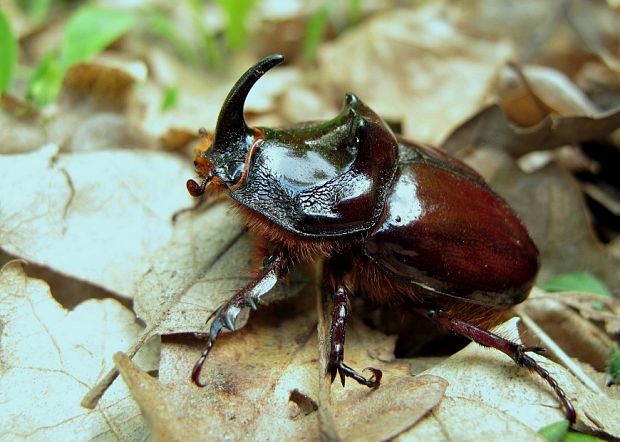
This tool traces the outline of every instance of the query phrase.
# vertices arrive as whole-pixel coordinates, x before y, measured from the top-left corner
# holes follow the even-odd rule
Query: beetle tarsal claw
[[[206,384],[201,381],[200,378],[201,371],[209,352],[209,350],[205,350],[201,355],[199,359],[195,363],[191,373],[191,379],[196,385],[203,388]]]
[[[330,367],[331,382],[335,381],[336,373],[339,374],[342,385],[345,386],[345,381],[346,377],[352,378],[359,383],[370,388],[375,388],[379,387],[382,376],[382,371],[378,369],[367,367],[363,371],[369,370],[373,373],[371,377],[367,379],[352,368],[342,362],[338,362]]]
[[[519,345],[516,352],[517,353],[515,361],[519,366],[524,366],[524,360],[529,352],[537,354],[541,354],[545,352],[545,348],[538,346],[529,346]]]
[[[374,384],[373,388],[379,386],[382,378],[382,371],[378,369],[371,367],[367,367],[362,371],[370,371],[372,372],[372,376],[368,379],[368,381]]]
[[[234,322],[236,315],[237,314],[232,314],[234,313],[229,310],[227,310],[225,314],[223,316],[223,320],[226,327],[227,328],[231,331],[235,331],[235,326]]]
[[[247,297],[246,300],[247,303],[252,310],[256,311],[258,307],[257,303],[255,299],[251,297]]]
[[[527,352],[532,352],[537,354],[541,354],[546,352],[546,350],[544,347],[536,346],[525,346],[524,348],[523,346],[522,352],[526,353]]]

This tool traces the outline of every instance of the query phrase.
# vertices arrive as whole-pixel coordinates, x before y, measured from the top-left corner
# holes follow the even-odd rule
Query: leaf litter
[[[165,153],[143,151],[113,150],[78,153],[59,153],[56,145],[47,145],[33,153],[0,156],[0,186],[3,190],[0,200],[0,240],[3,250],[13,255],[41,265],[49,266],[61,273],[99,285],[124,297],[130,297],[138,273],[136,268],[147,255],[167,242],[173,234],[172,214],[190,205],[191,201],[182,186],[170,186],[169,182],[176,182],[191,174],[191,169],[185,161]]]
[[[23,271],[21,262],[13,261],[4,266],[0,272],[0,304],[3,314],[3,337],[0,349],[1,370],[0,383],[0,413],[4,421],[0,434],[1,440],[55,440],[71,438],[90,438],[96,440],[109,440],[116,437],[139,441],[150,433],[138,407],[131,397],[126,386],[120,383],[115,384],[95,410],[87,410],[79,406],[81,397],[101,374],[111,366],[111,356],[119,346],[126,346],[135,339],[141,328],[136,322],[133,313],[112,299],[86,301],[69,313],[54,301],[44,281],[28,278]],[[149,346],[137,358],[148,371],[157,367],[157,347]]]
[[[113,65],[99,58],[71,72],[59,106],[27,118],[3,112],[2,152],[27,153],[0,157],[2,189],[12,189],[0,197],[0,245],[4,251],[133,300],[135,313],[147,327],[141,331],[117,303],[107,315],[108,327],[97,325],[104,351],[91,351],[94,361],[113,350],[126,349],[132,357],[145,342],[162,340],[160,364],[138,358],[135,363],[119,354],[115,359],[148,424],[148,430],[123,384],[116,381],[93,412],[77,408],[79,397],[109,368],[109,356],[71,389],[71,400],[52,406],[58,416],[75,416],[76,429],[91,419],[99,439],[142,439],[148,433],[159,439],[250,438],[253,434],[314,439],[318,437],[417,440],[483,439],[536,440],[538,428],[562,417],[547,386],[500,355],[472,345],[420,376],[412,377],[410,368],[427,362],[394,358],[394,338],[370,329],[359,320],[351,321],[347,342],[347,362],[356,367],[375,366],[386,372],[382,386],[374,392],[356,385],[332,386],[325,376],[325,329],[318,335],[308,274],[293,274],[274,296],[282,301],[262,309],[237,333],[221,336],[203,371],[209,381],[203,390],[192,385],[187,376],[203,345],[193,334],[207,332],[207,315],[248,280],[254,265],[248,257],[251,242],[242,226],[223,204],[179,216],[175,225],[170,217],[191,204],[181,184],[191,175],[189,160],[154,152],[109,149],[113,147],[184,148],[200,125],[212,127],[231,79],[259,56],[245,53],[231,61],[228,74],[204,75],[164,50],[128,45],[125,40],[106,53],[125,56],[148,70],[128,81],[120,73],[106,103],[96,82],[115,75]],[[534,3],[512,10],[498,3],[479,1],[474,8],[437,1],[409,10],[370,14],[370,19],[319,46],[318,68],[292,63],[248,104],[248,119],[269,125],[318,118],[335,112],[345,91],[351,90],[417,140],[440,142],[487,173],[492,185],[517,208],[544,254],[541,280],[559,272],[588,270],[597,275],[617,294],[617,246],[602,246],[592,231],[583,198],[573,178],[554,164],[556,147],[606,137],[617,144],[618,112],[617,78],[609,74],[618,66],[607,28],[596,28],[600,12],[610,11],[604,1],[592,12],[542,8]],[[583,343],[596,349],[578,355],[593,378],[599,380],[604,346],[618,337],[616,300],[605,301],[603,311],[591,308],[591,298],[575,294],[560,300],[559,314],[584,331]],[[617,419],[608,412],[618,408],[617,401],[593,394],[555,364],[540,359],[575,399],[580,419],[577,429],[618,439]],[[526,175],[514,164],[514,158],[541,148],[551,152],[543,166]],[[178,105],[162,114],[161,102],[168,87],[180,85]],[[58,321],[49,320],[48,332],[71,345],[84,329],[69,336]],[[130,339],[115,340],[112,328],[131,322]],[[40,393],[45,406],[65,394]],[[3,340],[0,352],[12,355],[13,341]],[[92,304],[90,300],[65,315],[77,315]],[[1,382],[20,369],[3,367]],[[178,141],[167,143],[162,137],[178,131]],[[79,318],[87,332],[96,320]],[[16,431],[33,427],[16,418]],[[51,434],[44,425],[30,438]],[[262,47],[278,48],[278,42],[261,40]],[[3,417],[18,410],[10,400]],[[57,373],[79,368],[82,358]],[[19,410],[29,417],[40,403],[33,402],[30,410]],[[547,68],[526,64],[529,60],[543,61]],[[49,299],[46,309],[63,311]],[[34,36],[33,53],[43,53]],[[508,14],[512,27],[497,19]],[[93,417],[105,410],[106,423]],[[41,367],[56,359],[40,357]],[[596,56],[583,65],[589,50]],[[539,304],[531,308],[551,314]]]
[[[275,305],[255,314],[246,327],[218,341],[203,372],[206,382],[204,389],[197,388],[187,378],[192,365],[200,351],[202,345],[177,338],[166,338],[162,344],[162,356],[158,381],[141,372],[125,356],[117,355],[116,362],[150,421],[155,423],[154,434],[157,438],[171,440],[236,439],[288,439],[315,440],[320,431],[316,409],[322,406],[318,396],[318,388],[321,372],[318,357],[315,315],[285,301],[284,305]],[[364,388],[334,386],[334,395],[329,405],[339,424],[339,432],[344,439],[373,440],[387,438],[407,429],[440,401],[446,383],[439,378],[431,376],[412,378],[407,363],[381,360],[377,356],[391,354],[394,341],[368,329],[359,323],[353,323],[348,335],[347,360],[360,366],[372,365],[382,369],[391,380],[375,391]],[[295,303],[307,307],[312,298],[311,292]],[[179,377],[185,378],[187,382],[179,382]]]

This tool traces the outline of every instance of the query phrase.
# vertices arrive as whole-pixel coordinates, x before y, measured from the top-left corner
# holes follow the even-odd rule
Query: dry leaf
[[[542,3],[535,0],[523,0],[517,4],[510,2],[499,2],[491,0],[477,0],[473,2],[464,2],[451,5],[449,13],[458,25],[469,32],[489,39],[508,38],[515,43],[520,61],[557,66],[569,74],[576,71],[583,63],[597,56],[609,66],[617,70],[619,65],[614,53],[616,49],[619,14],[604,1],[578,0],[569,1],[555,0]]]
[[[50,124],[49,128],[58,142],[62,142],[65,151],[78,152],[101,150],[106,150],[117,147],[125,148],[139,145],[143,148],[151,148],[155,145],[155,141],[148,138],[130,124],[125,115],[111,112],[103,112],[93,113],[86,111],[85,115],[81,112],[76,112],[79,116],[80,120],[72,124],[75,115],[66,115],[59,116]],[[62,134],[61,126],[66,131],[68,127],[72,128],[66,134]]]
[[[0,132],[0,154],[13,154],[33,151],[39,148],[44,142],[46,138],[43,130],[37,126],[33,126],[31,122],[24,122],[4,111],[4,109],[0,109],[0,126],[3,128]]]
[[[514,43],[517,56],[519,60],[530,58],[540,52],[545,43],[554,43],[552,34],[556,25],[563,0],[550,0],[543,3],[537,0],[522,0],[518,3],[492,0],[476,0],[467,2],[461,2],[450,4],[449,13],[452,20],[458,28],[475,35],[490,40],[501,38],[508,39]]]
[[[345,356],[345,364],[361,371],[361,367],[373,367],[381,370],[383,374],[381,386],[377,389],[359,388],[352,380],[348,379],[348,388],[339,388],[338,379],[332,384],[327,368],[329,363],[331,306],[325,292],[317,288],[317,306],[319,313],[318,329],[320,362],[322,374],[319,378],[319,422],[321,438],[327,440],[387,440],[405,432],[440,402],[447,386],[444,380],[433,376],[411,377],[409,368],[405,362],[394,360],[394,350],[397,336],[388,336],[370,329],[357,317],[353,316],[348,320]]]
[[[575,81],[581,88],[600,109],[611,109],[620,107],[620,86],[617,75],[607,67],[601,63],[597,62],[590,62],[583,65],[579,72],[575,75]]]
[[[476,344],[471,344],[466,348],[425,373],[436,375],[448,380],[449,385],[446,391],[446,396],[457,400],[462,398],[478,401],[502,411],[532,429],[536,430],[562,419],[564,415],[557,399],[548,385],[544,380],[515,365],[513,361],[501,353],[484,348]],[[556,379],[572,401],[577,411],[577,429],[617,438],[620,434],[620,417],[616,412],[620,406],[620,401],[593,392],[587,388],[563,368],[539,355],[530,355],[535,359]],[[502,335],[511,338],[518,336],[516,325],[518,320],[514,318],[496,329]],[[493,420],[479,422],[480,426],[488,425],[497,434],[503,434],[503,423]]]
[[[227,61],[227,69],[219,75],[206,74],[158,49],[149,48],[147,57],[152,68],[153,81],[147,84],[136,93],[131,113],[145,132],[154,138],[159,138],[167,133],[170,129],[183,130],[194,133],[202,126],[210,130],[214,129],[223,102],[237,78],[251,65],[255,63],[256,59],[245,54]],[[300,82],[301,71],[294,67],[281,67],[268,74],[251,90],[244,108],[247,113],[262,114],[274,110],[277,97],[293,85]],[[160,111],[166,88],[178,86],[178,97],[175,106],[165,112]],[[252,116],[248,114],[248,122],[253,123]]]
[[[179,218],[173,235],[169,243],[146,258],[139,269],[135,291],[134,308],[137,314],[146,324],[150,334],[190,333],[209,332],[206,320],[213,311],[251,280],[251,275],[260,265],[251,259],[251,242],[238,218],[233,217],[227,204],[216,204],[200,214],[190,213]],[[281,282],[267,295],[266,301],[284,298],[296,294],[309,280],[302,275],[294,273],[287,280],[291,283]],[[243,327],[243,323],[237,323],[237,328]]]
[[[602,323],[607,333],[611,335],[616,335],[620,334],[620,299],[613,298],[592,293],[578,292],[563,292],[561,293],[545,293],[545,297],[552,298],[559,302],[576,309],[582,317],[589,320]]]
[[[399,442],[412,441],[426,441],[449,442],[453,441],[472,442],[501,440],[502,441],[544,441],[545,439],[532,429],[503,412],[478,400],[474,400],[461,397],[446,396],[442,401],[439,406],[417,425],[412,429],[395,440]]]
[[[395,372],[390,370],[383,373],[386,377],[384,384],[375,391],[364,389],[358,386],[349,387],[346,392],[334,406],[333,411],[339,433],[343,440],[367,441],[388,440],[406,432],[417,424],[424,416],[441,403],[448,382],[438,376],[424,375],[414,377],[396,376]]]
[[[131,96],[133,87],[136,82],[143,82],[146,78],[146,67],[143,62],[108,53],[98,56],[96,60],[86,63],[77,64],[68,69],[64,77],[61,99],[68,100],[73,104],[86,100],[95,108],[121,111],[125,108]]]
[[[572,357],[589,364],[597,370],[603,372],[605,371],[610,350],[612,346],[612,340],[596,326],[556,298],[549,297],[545,294],[541,296],[530,296],[521,307],[562,349]]]
[[[511,121],[521,126],[532,126],[539,123],[545,117],[550,114],[565,116],[584,115],[596,115],[599,110],[579,88],[566,76],[557,70],[541,66],[527,66],[521,67],[511,66],[502,72],[500,88],[501,106],[503,111]]]
[[[202,347],[182,336],[165,338],[162,344],[162,358],[159,382],[142,373],[125,358],[116,358],[121,372],[152,426],[155,438],[162,440],[193,440],[216,439],[254,440],[275,439],[316,440],[321,433],[316,411],[322,406],[318,394],[319,370],[315,314],[307,311],[309,296],[260,310],[243,329],[219,339],[203,370],[204,389],[196,388],[189,379],[191,368]],[[371,390],[350,381],[345,388],[334,384],[331,409],[341,434],[345,439],[376,440],[396,435],[409,428],[440,401],[446,386],[444,380],[431,376],[412,378],[407,363],[383,361],[393,357],[394,338],[370,331],[360,321],[353,321],[347,335],[346,360],[350,365],[362,367],[370,365],[384,370],[384,382],[378,390]]]
[[[152,428],[155,440],[281,440],[292,439],[313,440],[316,433],[316,415],[311,406],[304,411],[302,397],[309,405],[316,401],[317,366],[316,359],[315,321],[312,315],[299,315],[292,319],[278,320],[272,316],[265,317],[263,309],[247,327],[231,335],[224,336],[218,341],[203,370],[204,388],[195,387],[188,376],[203,344],[194,340],[192,345],[185,339],[166,340],[162,346],[162,362],[160,368],[160,382],[138,370],[128,359],[117,357],[116,362],[133,395],[141,406]]]
[[[307,87],[295,87],[286,91],[278,110],[280,114],[284,117],[286,122],[292,124],[305,121],[316,121],[323,120],[330,115],[336,115],[339,109],[331,103],[326,102],[325,98],[320,95],[316,92]]]
[[[130,297],[137,274],[136,267],[146,255],[158,249],[170,239],[173,231],[172,216],[175,212],[192,204],[182,182],[193,173],[187,163],[171,155],[154,152],[109,151],[77,154],[58,154],[56,146],[50,145],[40,150],[27,154],[0,157],[0,186],[3,190],[0,202],[0,246],[8,253],[104,287],[123,296]]]
[[[367,328],[356,317],[348,323],[345,359],[347,365],[360,369],[369,366],[382,370],[383,378],[381,386],[375,390],[358,386],[352,379],[347,381],[348,387],[343,389],[337,384],[338,380],[331,386],[331,400],[329,404],[319,404],[328,407],[327,412],[331,413],[337,433],[344,440],[374,441],[390,439],[408,430],[432,409],[440,403],[447,385],[446,381],[436,376],[427,375],[411,377],[409,365],[403,361],[392,361],[396,336],[389,337]]]
[[[156,143],[155,139],[147,137],[133,122],[127,105],[132,102],[133,92],[136,83],[143,83],[146,77],[146,67],[143,62],[134,60],[117,53],[107,53],[98,56],[95,61],[75,65],[68,70],[63,79],[63,86],[57,106],[52,107],[48,110],[46,119],[41,123],[45,125],[46,142],[60,145],[63,151],[83,151],[138,146],[142,148],[154,147]]]
[[[453,27],[445,17],[443,2],[434,2],[412,10],[398,10],[377,16],[344,34],[339,39],[319,49],[320,78],[327,78],[340,96],[349,91],[354,92],[382,117],[403,122],[403,134],[417,140],[438,143],[458,124],[482,106],[496,77],[512,54],[511,45],[500,39],[493,42],[471,38]]]
[[[131,358],[138,349],[154,336],[159,335],[189,332],[194,333],[207,333],[209,329],[207,322],[210,314],[226,300],[250,281],[250,273],[257,269],[251,267],[250,250],[251,244],[244,227],[230,213],[227,205],[215,204],[202,213],[191,212],[179,217],[172,235],[165,245],[144,258],[135,271],[134,306],[137,316],[146,323],[146,329],[127,352]],[[290,283],[281,282],[264,298],[265,302],[288,297],[297,293],[307,282],[307,277],[294,272],[289,278]],[[113,369],[89,393],[84,399],[84,406],[91,407],[119,373]],[[243,327],[248,316],[245,311],[237,320],[236,328]]]
[[[577,34],[579,38],[590,51],[595,54],[611,69],[620,74],[620,60],[617,54],[618,25],[620,21],[620,14],[612,9],[605,1],[575,0],[568,4],[566,13],[568,23],[573,31]]]
[[[0,373],[0,419],[3,423],[0,435],[1,440],[50,440],[89,439],[108,440],[117,439],[136,440],[145,438],[148,432],[139,410],[123,384],[117,383],[95,410],[88,411],[80,407],[80,399],[99,374],[110,368],[112,353],[119,347],[125,346],[135,338],[140,329],[131,312],[114,300],[86,301],[69,313],[55,302],[43,281],[29,278],[24,274],[19,262],[13,261],[5,266],[0,273],[0,305],[3,312],[3,335],[0,350],[2,369]],[[149,349],[140,360],[143,365],[150,368],[156,363],[156,353]]]
[[[538,150],[543,150],[593,139],[602,139],[620,126],[620,109],[602,112],[594,116],[570,116],[566,117],[548,116],[537,125],[525,128],[517,126],[509,121],[498,105],[494,104],[484,109],[453,131],[441,147],[452,154],[469,150],[475,147],[487,146],[502,150],[516,157]]]

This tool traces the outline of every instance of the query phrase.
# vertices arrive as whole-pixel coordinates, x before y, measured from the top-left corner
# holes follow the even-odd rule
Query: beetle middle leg
[[[288,260],[283,254],[275,253],[267,258],[264,262],[262,270],[258,273],[254,279],[211,314],[207,321],[212,320],[206,347],[192,369],[191,379],[197,385],[202,387],[206,385],[200,381],[200,376],[201,370],[219,334],[224,327],[231,331],[235,331],[235,323],[239,315],[244,309],[249,308],[256,310],[262,298],[274,287],[278,280],[287,274],[288,267]]]
[[[380,370],[370,367],[366,369],[372,372],[372,376],[368,379],[361,375],[343,362],[346,326],[346,322],[349,314],[349,307],[348,290],[342,285],[337,287],[333,296],[333,304],[332,319],[330,333],[330,352],[328,369],[333,383],[338,372],[343,387],[347,376],[361,384],[372,388],[379,387],[382,374]]]
[[[574,423],[576,418],[576,413],[573,405],[563,390],[546,369],[541,366],[531,357],[527,353],[531,352],[540,354],[545,350],[541,347],[529,347],[513,342],[487,330],[457,318],[439,309],[421,309],[416,309],[417,312],[438,323],[448,330],[461,335],[483,346],[494,348],[506,354],[520,367],[526,367],[535,372],[550,385],[561,404],[569,421]]]

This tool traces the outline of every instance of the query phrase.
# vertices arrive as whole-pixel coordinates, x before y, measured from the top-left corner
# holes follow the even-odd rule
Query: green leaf
[[[620,348],[618,345],[614,345],[611,350],[607,362],[607,369],[608,373],[612,376],[612,379],[615,384],[620,384]]]
[[[563,420],[542,428],[538,432],[541,436],[545,438],[548,442],[562,442],[568,432],[571,423],[567,420]]]
[[[304,58],[309,61],[315,60],[317,49],[322,40],[328,21],[329,16],[327,7],[323,6],[316,11],[311,17],[308,23],[304,40],[303,51]]]
[[[576,291],[592,293],[610,297],[611,293],[604,284],[590,273],[585,272],[583,273],[574,273],[558,275],[541,284],[541,288],[549,292]]]
[[[37,23],[43,22],[47,16],[51,5],[51,0],[20,0],[16,3],[18,3],[21,9],[31,18]]]
[[[349,3],[348,10],[348,20],[350,25],[356,24],[361,20],[363,15],[362,4],[361,0],[349,0],[348,5]]]
[[[68,23],[62,47],[61,64],[63,71],[75,64],[88,60],[124,34],[133,26],[135,18],[132,14],[126,11],[87,6],[85,6],[72,16]]]
[[[53,54],[49,54],[41,59],[29,81],[26,94],[27,99],[35,103],[36,105],[41,106],[48,104],[56,98],[61,88],[63,76],[58,57]]]
[[[17,61],[17,42],[10,25],[8,19],[0,9],[0,92],[4,92],[8,90],[12,83],[13,74]]]
[[[570,431],[566,436],[563,442],[604,442],[604,440],[594,436],[582,433]]]
[[[184,38],[178,31],[168,16],[159,12],[155,12],[147,15],[148,31],[163,39],[168,42],[179,55],[185,60],[191,63],[196,63],[198,59],[196,51],[192,46],[189,41]]]
[[[218,0],[219,5],[226,15],[228,20],[225,32],[226,39],[231,49],[235,50],[243,48],[246,43],[248,35],[246,24],[246,19],[249,13],[255,5],[255,0]]]
[[[165,91],[164,96],[162,101],[161,110],[162,112],[166,111],[175,107],[178,101],[178,95],[179,91],[177,86],[168,86]]]

